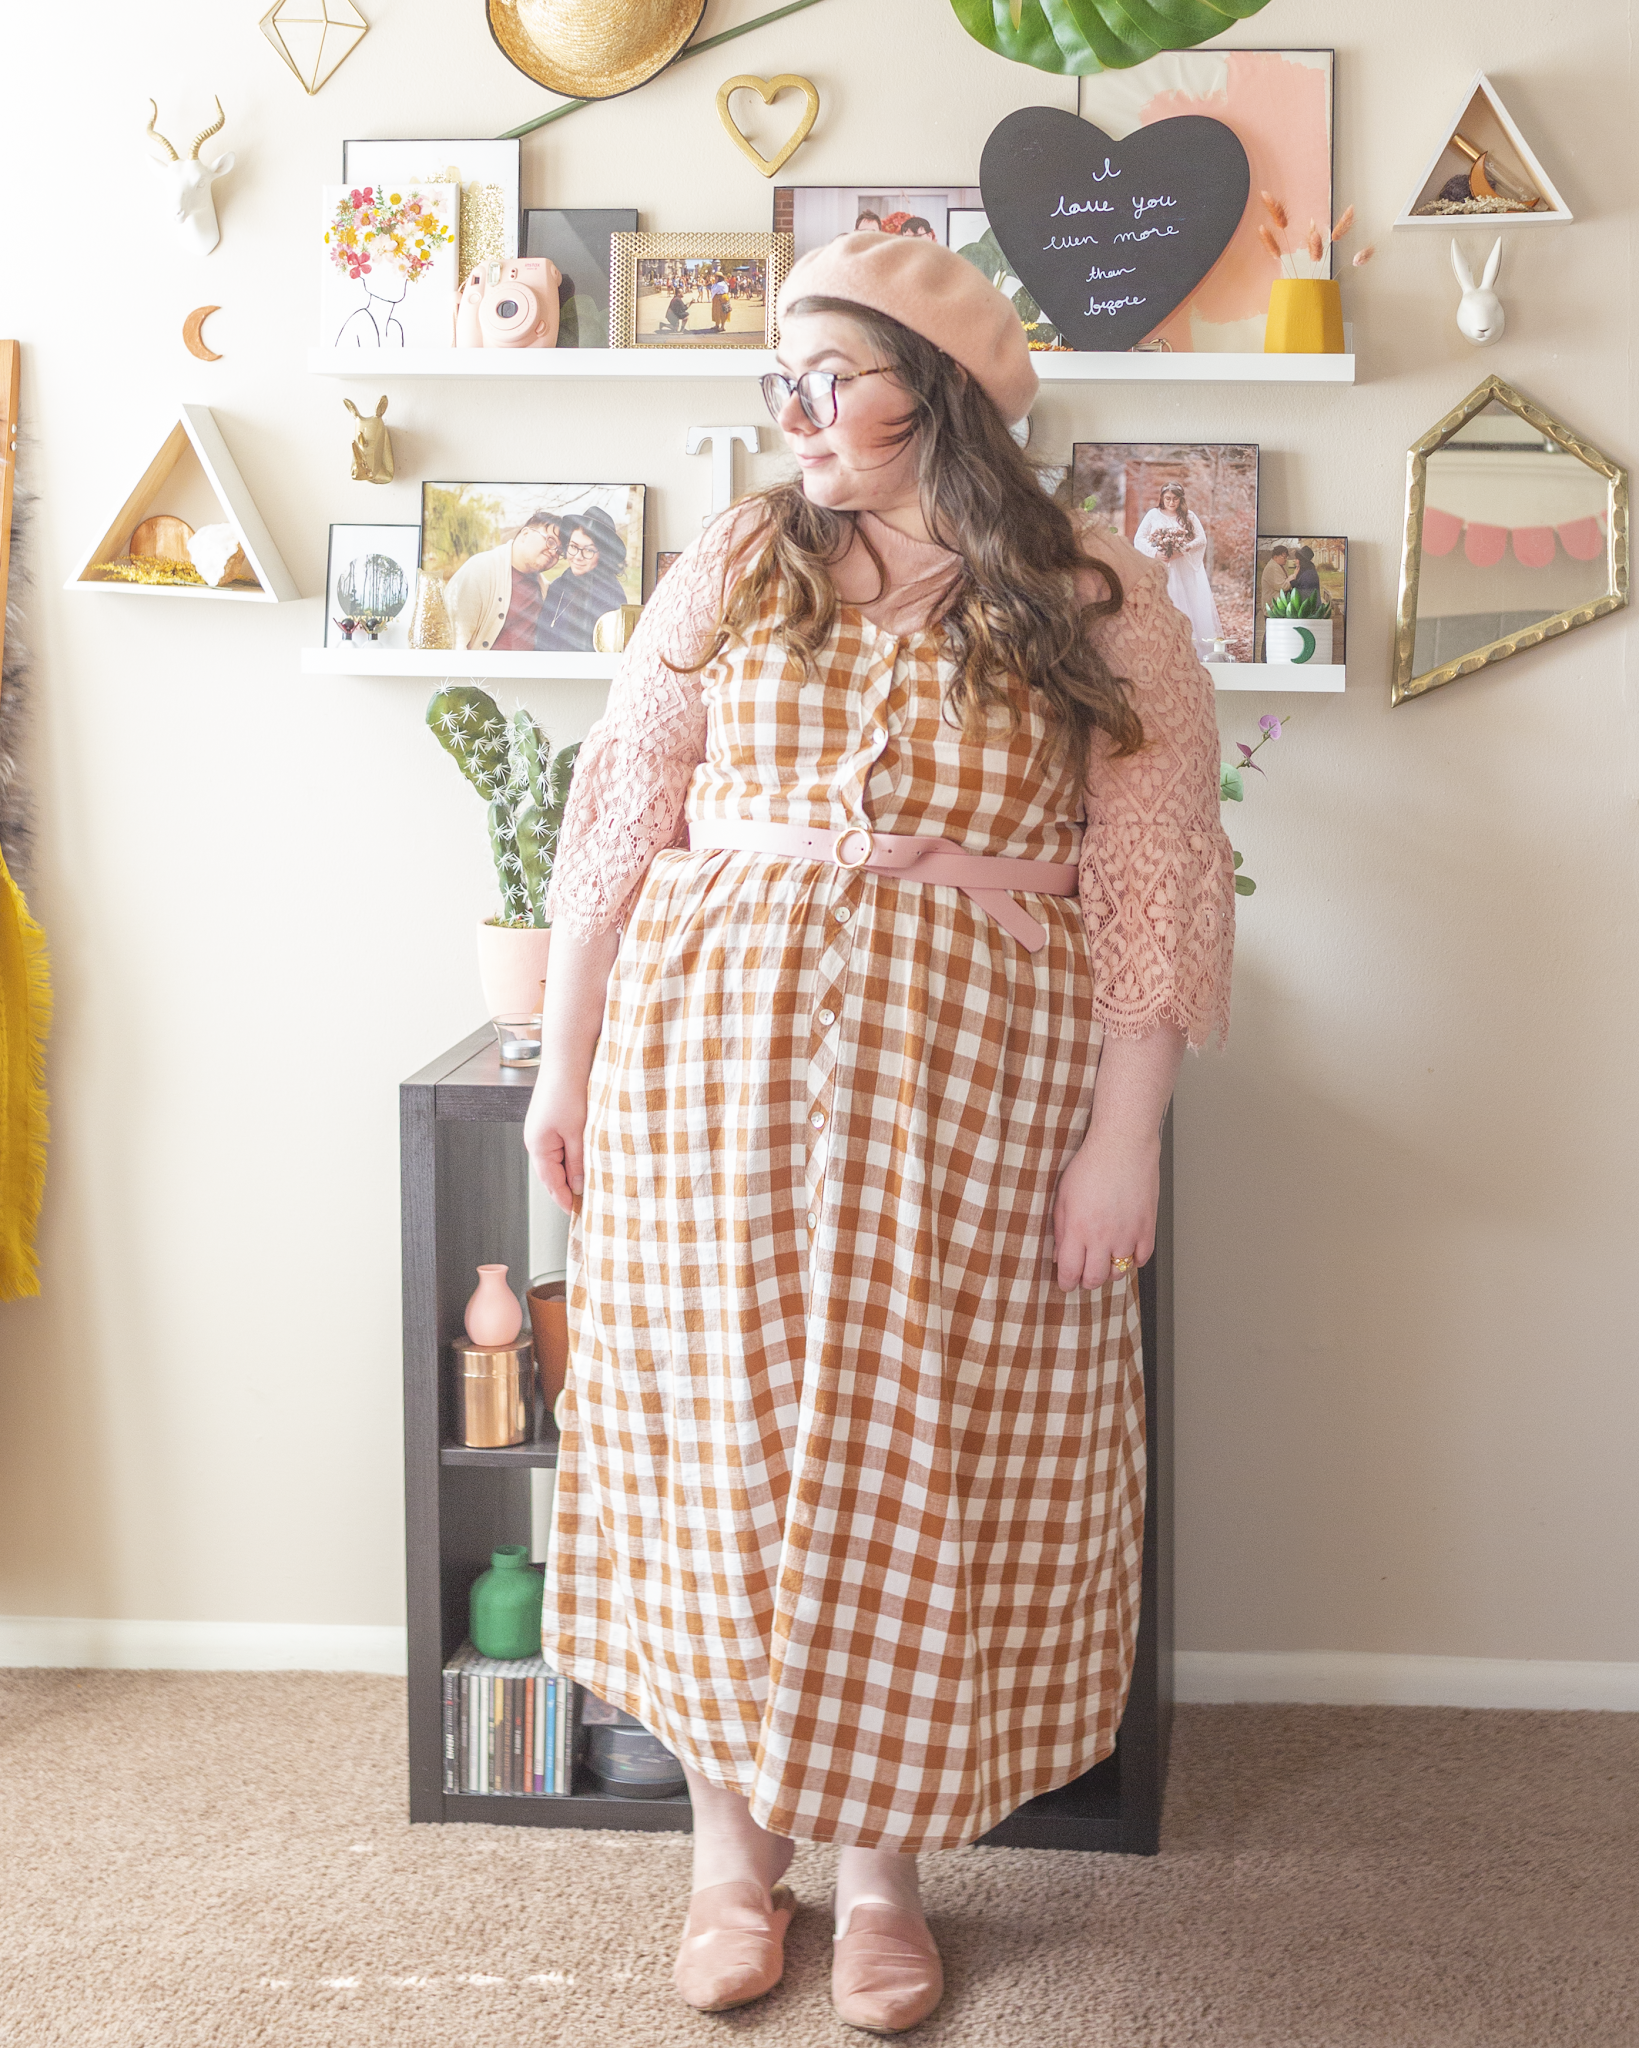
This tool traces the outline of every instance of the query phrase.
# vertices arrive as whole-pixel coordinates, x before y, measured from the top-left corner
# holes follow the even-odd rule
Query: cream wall
[[[261,0],[178,0],[162,15],[101,1],[74,14],[34,7],[11,24],[4,156],[10,207],[0,329],[25,341],[23,483],[37,494],[27,624],[38,658],[28,771],[41,822],[34,904],[52,939],[59,1009],[42,1299],[0,1310],[0,1610],[17,1615],[382,1626],[401,1620],[395,1084],[481,1019],[470,930],[491,900],[478,804],[423,729],[416,683],[303,680],[297,650],[321,634],[318,599],[267,611],[63,594],[60,581],[185,400],[210,403],[301,588],[320,591],[329,520],[414,520],[422,475],[635,478],[652,486],[650,545],[683,545],[705,508],[708,462],[682,455],[685,424],[760,417],[751,384],[511,388],[310,378],[316,196],[349,133],[499,133],[545,103],[491,46],[478,0],[372,0],[373,32],[317,99],[306,100],[255,29]],[[1253,438],[1263,444],[1264,529],[1351,535],[1350,691],[1339,699],[1225,698],[1226,739],[1271,705],[1297,712],[1233,828],[1262,889],[1243,909],[1232,1049],[1190,1066],[1180,1092],[1179,1639],[1195,1652],[1351,1652],[1506,1659],[1636,1661],[1633,1329],[1635,725],[1623,619],[1390,713],[1386,688],[1405,444],[1494,369],[1626,459],[1630,453],[1630,9],[1618,3],[1278,0],[1227,40],[1339,47],[1339,199],[1355,201],[1379,259],[1345,286],[1362,368],[1357,388],[1056,386],[1037,407],[1035,449],[1053,457],[1081,438]],[[526,203],[639,205],[652,228],[766,227],[769,191],[715,124],[713,91],[735,69],[810,72],[824,99],[817,131],[787,173],[815,183],[877,174],[972,179],[987,130],[1016,104],[1073,105],[1073,86],[988,57],[958,31],[945,0],[831,0],[525,144]],[[1457,337],[1444,237],[1386,232],[1473,69],[1486,65],[1580,216],[1573,228],[1511,234],[1502,279],[1510,332],[1483,356]],[[191,135],[220,91],[239,165],[219,191],[224,242],[209,260],[185,256],[162,215],[140,134],[153,91],[166,129]],[[384,490],[349,482],[344,390],[367,404],[388,388],[400,481]],[[539,684],[524,693],[560,742],[585,730],[601,691]],[[182,353],[182,315],[211,300],[215,366]],[[761,0],[711,0],[708,31],[761,12]]]

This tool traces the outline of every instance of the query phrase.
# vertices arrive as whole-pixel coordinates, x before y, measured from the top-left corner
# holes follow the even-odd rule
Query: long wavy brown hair
[[[1136,753],[1145,738],[1125,681],[1113,676],[1087,627],[1119,610],[1124,596],[1116,571],[1082,551],[1069,515],[1050,498],[989,397],[950,356],[897,320],[848,300],[809,295],[788,308],[789,314],[839,313],[855,321],[877,346],[910,401],[888,444],[897,449],[915,441],[921,513],[932,538],[960,559],[941,617],[955,663],[945,707],[967,733],[981,732],[995,711],[1019,724],[1021,682],[1043,701],[1057,758],[1078,774],[1085,773],[1095,732],[1107,734],[1117,755]],[[703,668],[762,617],[772,591],[775,633],[791,653],[810,666],[836,624],[840,604],[831,574],[856,533],[856,514],[812,504],[796,480],[753,496],[764,516],[751,523],[709,644],[691,670]],[[1089,603],[1078,598],[1074,576],[1089,565],[1098,571],[1108,595]],[[885,566],[865,532],[858,533],[886,588]]]

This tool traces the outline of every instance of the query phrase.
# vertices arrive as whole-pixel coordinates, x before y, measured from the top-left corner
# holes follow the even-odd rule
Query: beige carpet
[[[859,2048],[827,2006],[829,1855],[802,1849],[792,1874],[804,1909],[790,1935],[786,1983],[760,2006],[709,2019],[676,2006],[667,1979],[689,1871],[682,1838],[405,1824],[402,1789],[402,1688],[396,1681],[337,1676],[0,1672],[5,1812],[0,1837],[0,2041],[7,2048],[377,2048],[681,2047],[746,2039],[761,2048]],[[926,1859],[926,1894],[951,1984],[943,2010],[912,2038],[927,2048],[1634,2048],[1639,2041],[1639,1716],[1237,1708],[1180,1713],[1163,1855],[1153,1860],[975,1849]]]

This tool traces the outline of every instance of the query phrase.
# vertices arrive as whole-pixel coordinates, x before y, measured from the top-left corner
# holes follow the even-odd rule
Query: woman
[[[1213,642],[1222,636],[1223,630],[1205,567],[1207,536],[1199,518],[1190,511],[1184,486],[1172,482],[1162,488],[1156,507],[1145,514],[1134,537],[1134,545],[1141,552],[1167,564],[1167,588],[1172,601],[1191,623],[1196,653],[1203,661],[1212,658]]]
[[[635,1714],[683,1760],[694,1808],[694,1886],[675,1982],[704,2011],[746,2003],[779,1981],[793,1841],[840,1844],[832,1998],[851,2025],[900,2032],[938,2003],[942,1972],[917,1898],[916,1851],[970,1842],[1028,1798],[1075,1778],[1112,1749],[1131,1669],[1141,1547],[1143,1448],[1135,1267],[1153,1248],[1161,1120],[1184,1046],[1223,1028],[1234,903],[1210,687],[1159,575],[1119,539],[1078,535],[1008,436],[1037,389],[1017,313],[973,267],[941,245],[868,233],[838,238],[797,262],[781,294],[781,368],[764,385],[801,477],[743,502],[686,550],[646,609],[576,773],[559,846],[543,1057],[525,1132],[533,1161],[572,1226],[572,1348],[542,1646],[555,1666]]]
[[[626,546],[610,514],[597,505],[585,513],[561,518],[560,525],[565,571],[546,587],[534,644],[540,651],[587,651],[593,647],[593,629],[598,619],[628,601],[618,575],[626,560]]]
[[[1308,595],[1318,599],[1321,594],[1321,581],[1319,572],[1315,565],[1314,549],[1307,545],[1300,545],[1297,551],[1298,566],[1290,587],[1301,594]]]

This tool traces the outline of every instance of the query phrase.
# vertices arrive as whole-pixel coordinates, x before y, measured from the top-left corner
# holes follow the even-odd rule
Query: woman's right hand
[[[537,1175],[556,1204],[567,1213],[572,1213],[584,1186],[584,1136],[587,1113],[589,1070],[571,1055],[549,1054],[543,1045],[542,1058],[524,1127],[525,1147]]]

